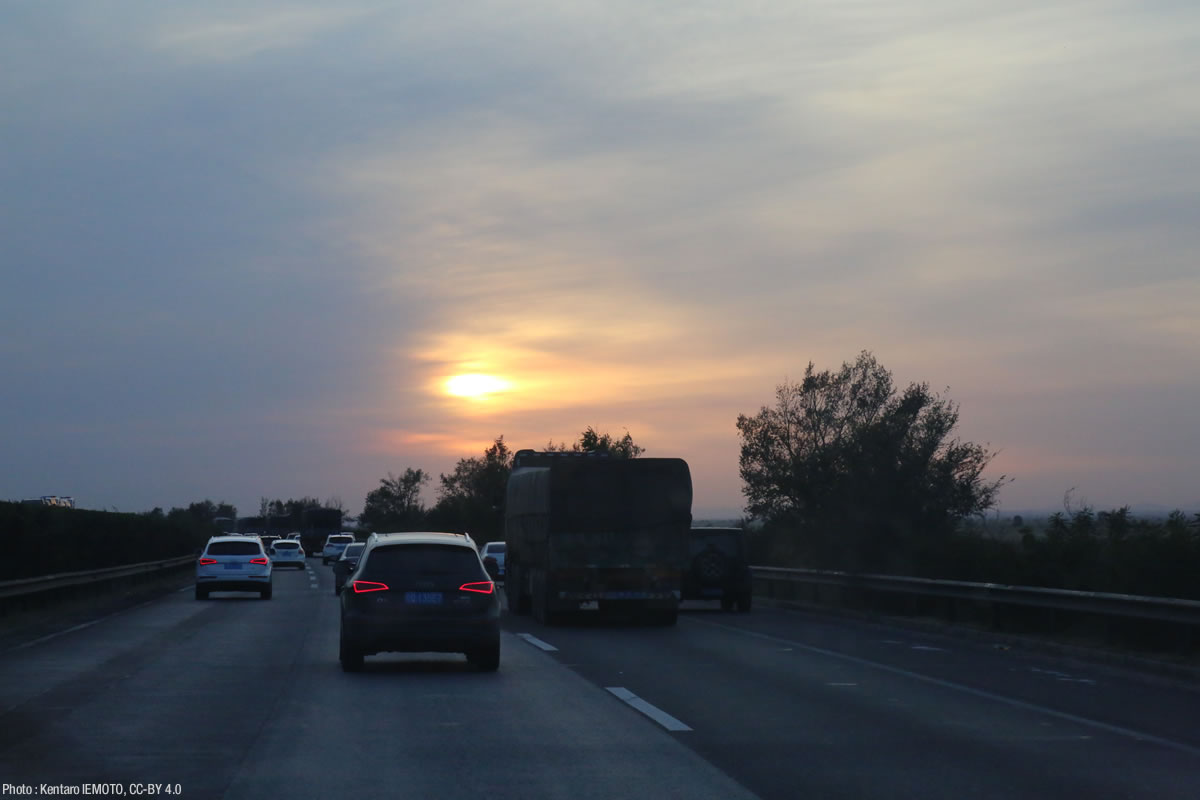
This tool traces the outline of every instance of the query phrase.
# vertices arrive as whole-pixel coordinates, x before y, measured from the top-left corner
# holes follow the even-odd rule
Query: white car
[[[344,533],[339,534],[330,534],[327,538],[321,553],[323,564],[327,565],[332,561],[337,560],[348,545],[354,543],[355,539],[354,534]]]
[[[262,599],[272,599],[272,565],[257,536],[218,536],[210,539],[197,561],[195,595],[197,600],[207,599],[211,591],[257,591]]]
[[[304,569],[306,554],[298,540],[287,539],[276,541],[268,553],[273,565],[279,567],[286,565]]]
[[[485,559],[489,557],[495,559],[498,570],[498,578],[502,579],[505,574],[505,553],[506,551],[505,542],[499,541],[485,543],[480,554],[481,558]]]

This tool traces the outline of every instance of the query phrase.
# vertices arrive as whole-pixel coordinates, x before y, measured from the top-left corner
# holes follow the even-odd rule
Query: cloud
[[[834,2],[668,6],[610,3],[403,7],[389,4],[176,3],[122,10],[28,4],[5,10],[0,35],[0,101],[15,109],[0,170],[7,209],[0,222],[8,258],[0,279],[0,364],[21,390],[0,396],[0,412],[46,434],[61,426],[77,438],[12,437],[23,448],[103,452],[128,429],[163,435],[154,468],[169,473],[173,425],[205,465],[229,464],[227,437],[246,450],[246,482],[276,475],[279,494],[360,495],[399,460],[441,470],[503,433],[524,445],[572,439],[587,425],[630,431],[659,455],[687,455],[711,505],[739,505],[734,418],[770,401],[773,386],[813,362],[830,369],[867,347],[904,382],[924,379],[962,400],[964,430],[1024,455],[1013,463],[1051,485],[1105,455],[1086,444],[1149,414],[1160,423],[1121,443],[1145,470],[1114,462],[1093,471],[1117,492],[1122,476],[1168,468],[1152,451],[1195,420],[1186,409],[1147,398],[1199,389],[1195,268],[1198,96],[1194,4],[1133,2],[853,4]],[[464,371],[503,375],[513,387],[482,402],[444,396],[441,381]],[[149,496],[132,475],[103,489],[158,505],[191,502],[197,483],[176,483],[177,500]],[[1122,400],[1064,424],[1072,394]],[[1029,432],[1054,443],[1063,455],[1039,465]],[[6,483],[44,493],[21,475]]]
[[[210,5],[202,10],[180,10],[155,28],[150,35],[150,46],[186,63],[226,63],[252,58],[271,51],[311,46],[317,38],[361,18],[369,10],[342,7],[331,9],[322,5],[298,6],[294,4],[267,9],[247,8],[243,3],[227,7]]]

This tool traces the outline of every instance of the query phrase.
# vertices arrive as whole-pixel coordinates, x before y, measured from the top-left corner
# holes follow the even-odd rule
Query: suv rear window
[[[464,580],[488,579],[474,550],[461,546],[421,543],[375,547],[368,556],[363,578],[371,580],[394,581],[401,584],[420,578],[437,577],[451,577]]]
[[[287,549],[296,549],[300,546],[294,541],[289,540],[287,541],[280,541],[275,543],[274,546],[276,550]]]
[[[330,537],[329,542],[331,544],[348,544],[354,542],[354,537],[349,535],[335,535]]]
[[[490,543],[485,546],[485,552],[490,553],[505,553],[505,543]]]
[[[207,551],[207,555],[261,555],[263,551],[261,545],[256,541],[223,541],[221,542],[213,542],[208,545]]]

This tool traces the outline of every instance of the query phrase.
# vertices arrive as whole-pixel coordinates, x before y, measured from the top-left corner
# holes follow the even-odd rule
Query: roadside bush
[[[197,552],[215,531],[214,527],[179,509],[165,516],[160,513],[134,514],[64,508],[20,503],[0,502],[0,545],[6,557],[0,562],[0,581],[67,572],[81,571],[177,557]]]
[[[854,553],[850,546],[863,543],[837,535],[837,531],[803,530],[783,519],[767,523],[751,538],[751,560],[758,565],[877,572],[920,577],[1101,592],[1200,599],[1200,513],[1190,519],[1180,510],[1161,520],[1135,519],[1127,507],[1098,513],[1089,508],[1051,515],[1042,534],[1023,524],[1017,536],[995,536],[966,525],[951,534],[906,537],[907,547],[897,548],[894,540],[886,553]]]

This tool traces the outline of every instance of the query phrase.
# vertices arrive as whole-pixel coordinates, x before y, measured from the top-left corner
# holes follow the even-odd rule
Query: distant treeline
[[[886,572],[920,577],[1179,598],[1200,599],[1200,513],[1190,516],[1178,509],[1165,518],[1136,519],[1128,507],[1100,512],[1087,508],[1052,515],[1039,532],[1016,517],[1009,536],[964,525],[951,532],[926,538],[892,539],[884,552],[856,553],[846,547],[848,542],[865,541],[839,530],[807,531],[802,535],[782,522],[771,523],[751,535],[752,559],[762,565],[867,571],[861,566],[887,564]],[[889,539],[866,537],[878,547]]]
[[[0,502],[0,547],[4,555],[0,562],[0,581],[87,570],[179,557],[197,552],[216,530],[211,521],[186,509],[174,509],[169,513],[136,514],[75,509],[14,502]]]

